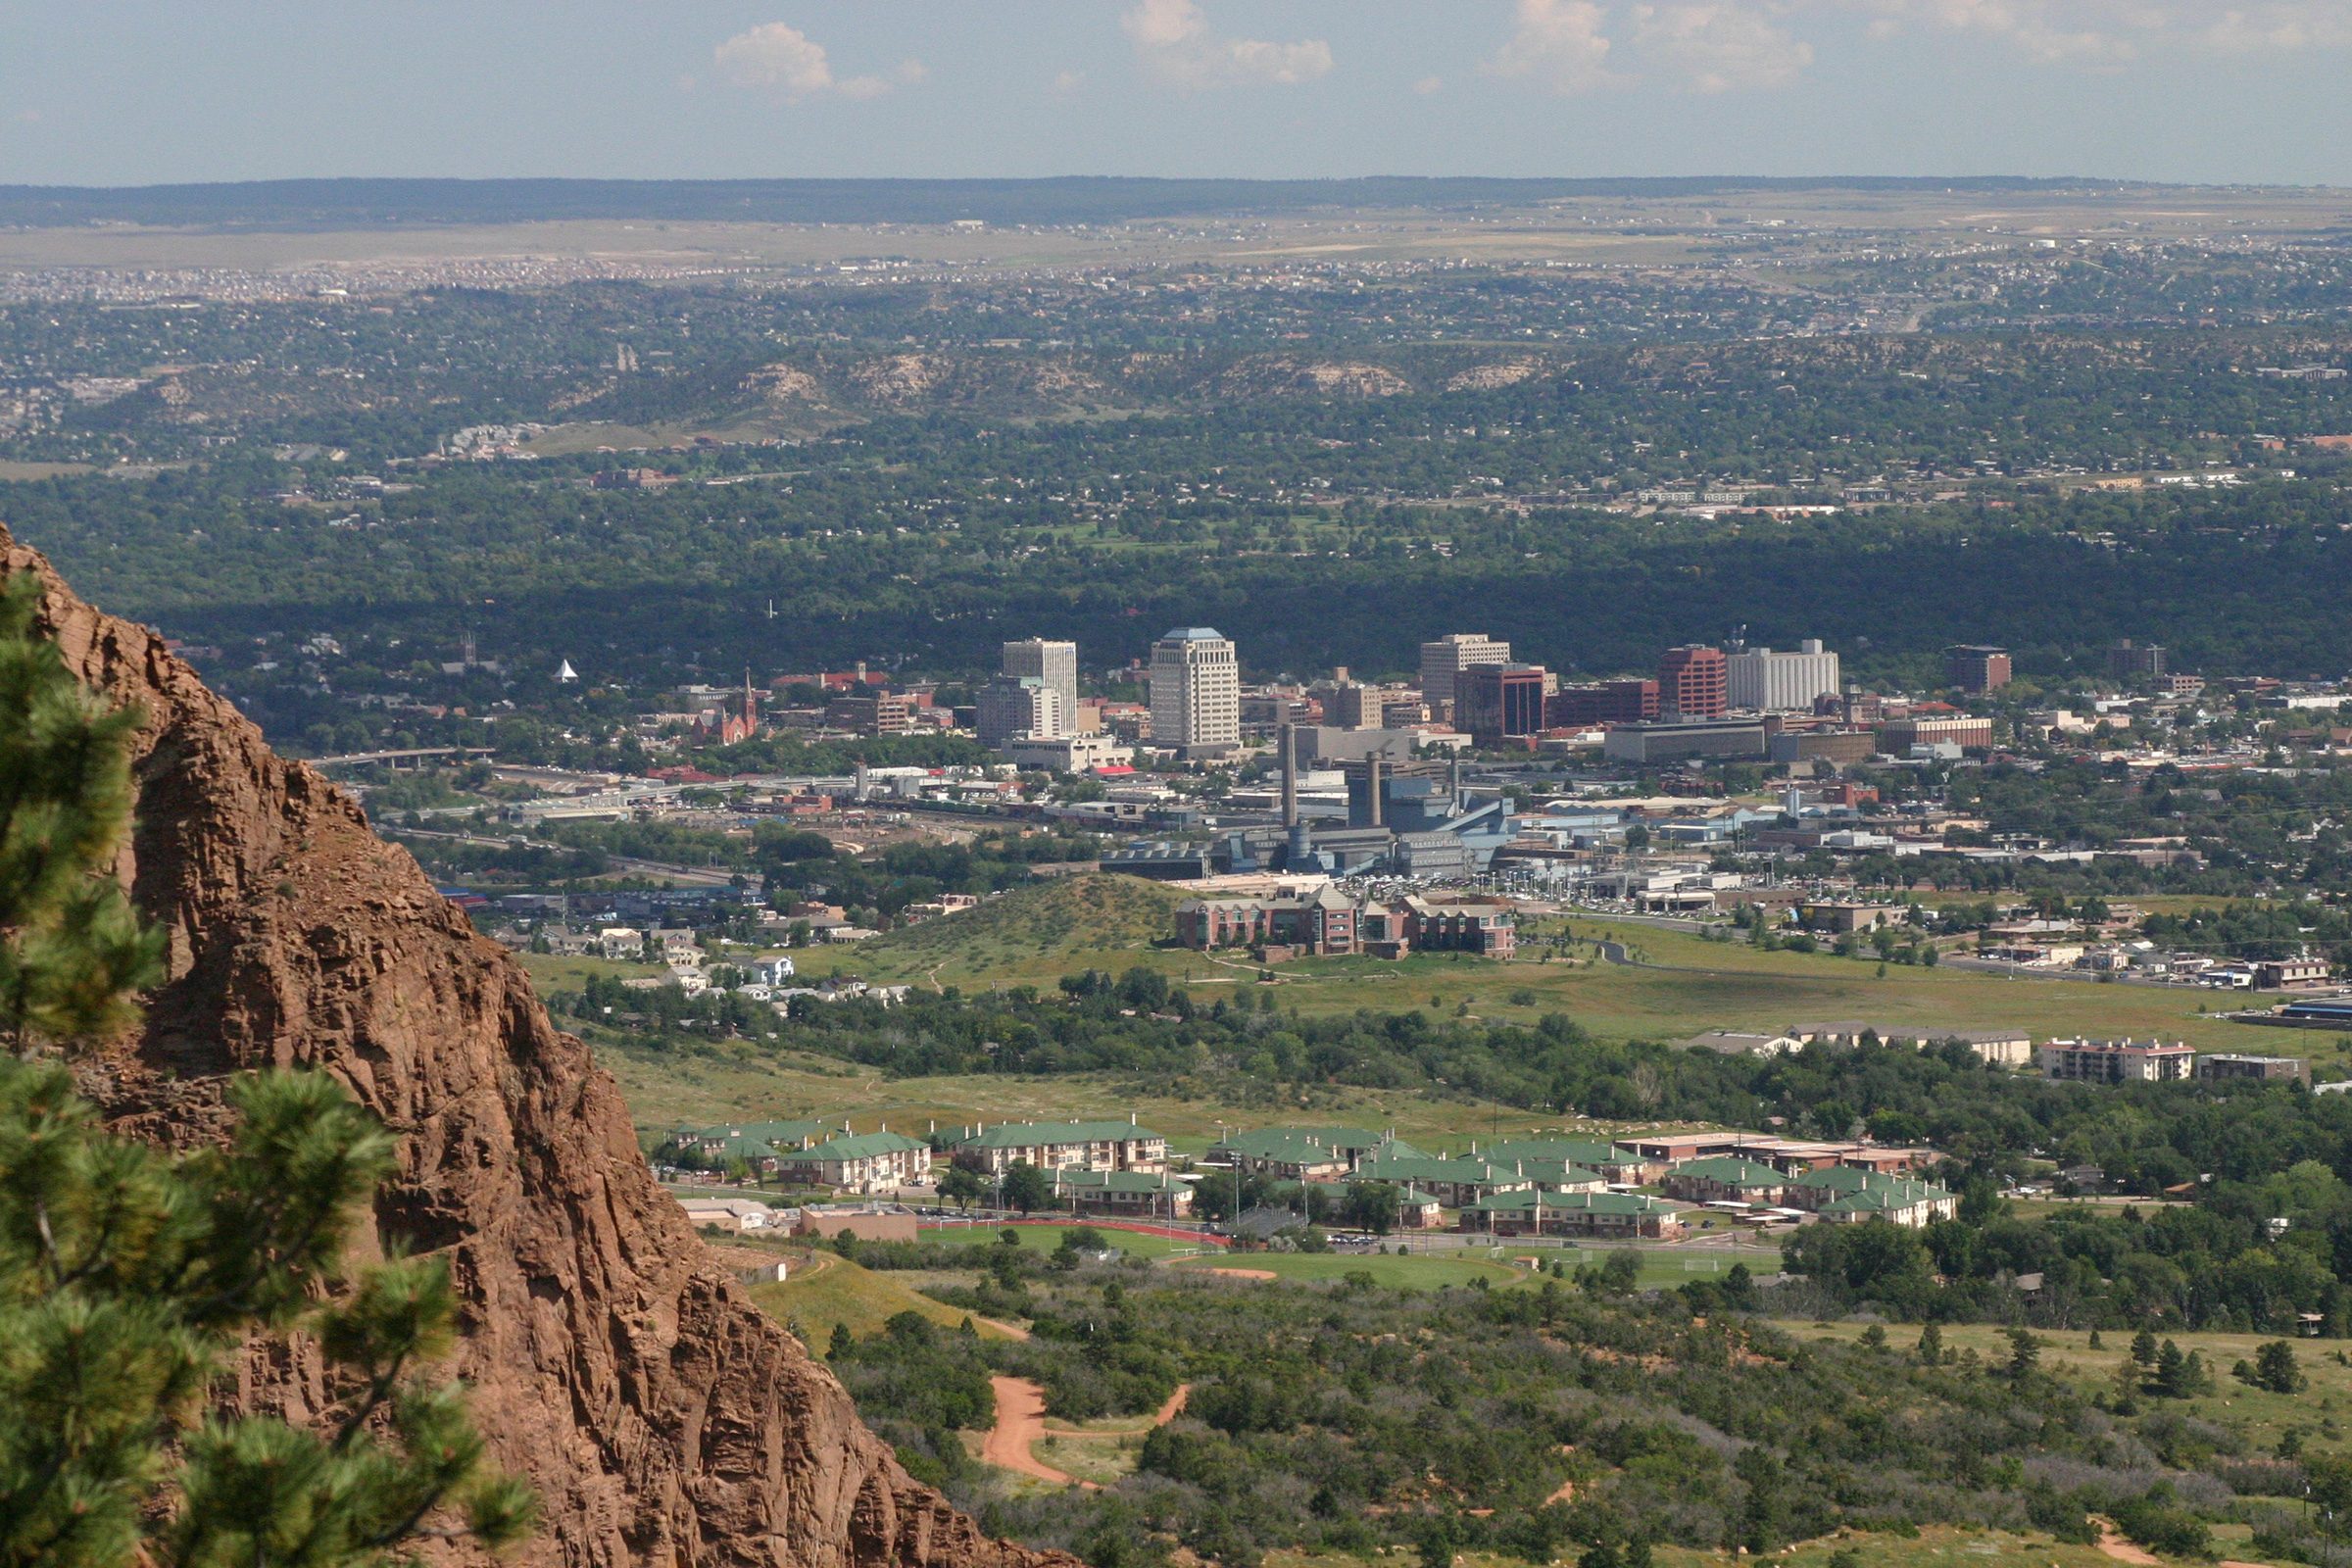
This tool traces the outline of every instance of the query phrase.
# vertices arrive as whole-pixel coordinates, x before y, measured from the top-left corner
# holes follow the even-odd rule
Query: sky
[[[1076,173],[1207,176],[1799,174],[2076,174],[2215,183],[2352,183],[2352,0],[0,0],[0,183],[107,185],[332,175],[693,177],[1020,176]]]

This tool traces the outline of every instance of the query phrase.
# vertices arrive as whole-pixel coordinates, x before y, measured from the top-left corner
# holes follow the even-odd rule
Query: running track
[[[1069,1227],[1084,1225],[1102,1231],[1119,1231],[1152,1236],[1207,1247],[1223,1248],[1229,1245],[1229,1238],[1187,1229],[1137,1222],[1082,1216],[1058,1216],[963,1222],[949,1222],[932,1219],[918,1220],[918,1230],[942,1231],[1001,1228],[1009,1225],[1025,1225]]]

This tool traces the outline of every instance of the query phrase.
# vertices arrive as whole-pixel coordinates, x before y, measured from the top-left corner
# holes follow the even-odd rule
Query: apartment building
[[[2196,1054],[2186,1044],[2121,1040],[2058,1039],[2043,1044],[2036,1050],[2036,1061],[2044,1075],[2054,1080],[2111,1084],[2132,1082],[2180,1082],[2191,1078]]]

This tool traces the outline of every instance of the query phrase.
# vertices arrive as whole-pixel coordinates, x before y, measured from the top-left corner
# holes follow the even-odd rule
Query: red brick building
[[[1728,661],[1722,650],[1706,645],[1687,645],[1669,650],[1661,661],[1657,683],[1661,711],[1680,713],[1686,717],[1720,718],[1728,710]]]

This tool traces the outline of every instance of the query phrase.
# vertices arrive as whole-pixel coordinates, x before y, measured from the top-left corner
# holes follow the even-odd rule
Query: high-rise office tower
[[[1035,738],[1061,738],[1074,732],[1079,699],[1077,650],[1075,642],[1039,639],[1018,640],[1002,644],[1001,673],[1007,678],[1035,678],[1058,693],[1061,728],[1050,735],[1042,735]]]
[[[1181,627],[1170,630],[1152,648],[1150,686],[1153,745],[1174,750],[1181,759],[1223,757],[1240,748],[1240,689],[1238,660],[1234,644],[1212,627]]]
[[[1433,707],[1452,704],[1456,696],[1455,681],[1460,670],[1480,665],[1510,663],[1511,646],[1479,633],[1455,633],[1421,645],[1421,687],[1424,698]]]

